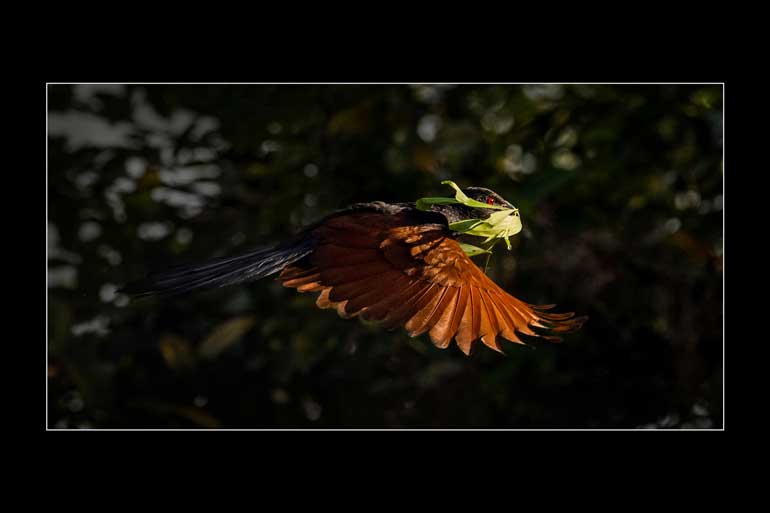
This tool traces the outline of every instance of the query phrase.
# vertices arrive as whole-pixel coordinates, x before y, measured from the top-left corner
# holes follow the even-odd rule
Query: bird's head
[[[493,190],[487,188],[471,186],[463,189],[455,188],[459,192],[455,198],[459,199],[463,196],[473,201],[455,201],[448,203],[433,200],[441,200],[441,198],[427,198],[423,199],[425,205],[424,209],[429,209],[444,215],[450,223],[472,219],[486,219],[502,209],[516,210],[514,206]],[[418,208],[423,208],[418,201]]]
[[[479,202],[487,204],[487,205],[513,209],[515,207],[508,202],[501,196],[491,189],[487,189],[486,187],[467,187],[462,190],[466,196]],[[488,216],[496,212],[498,209],[488,208],[479,208],[475,209],[484,213]]]
[[[455,198],[438,197],[422,198],[416,202],[416,209],[421,210],[428,210],[442,214],[447,220],[449,229],[457,233],[475,236],[484,237],[486,243],[492,242],[493,246],[498,239],[505,240],[507,247],[511,250],[510,237],[520,232],[522,228],[519,212],[514,206],[492,190],[481,187],[468,187],[462,190],[452,181],[446,180],[441,184],[449,185],[456,191]]]

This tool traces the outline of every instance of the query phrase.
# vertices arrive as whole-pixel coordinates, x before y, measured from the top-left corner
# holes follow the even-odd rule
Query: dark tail
[[[167,270],[151,274],[142,280],[128,284],[118,292],[138,297],[156,295],[173,295],[196,290],[202,290],[221,287],[244,282],[254,281],[280,271],[286,266],[308,255],[315,249],[316,241],[311,237],[304,237],[272,248],[256,250],[239,256],[215,259],[200,264],[174,267]]]

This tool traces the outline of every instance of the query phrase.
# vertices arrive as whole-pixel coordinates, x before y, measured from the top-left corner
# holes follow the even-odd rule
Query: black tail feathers
[[[311,253],[315,249],[316,241],[310,237],[303,238],[271,248],[257,250],[238,256],[215,259],[199,264],[173,267],[165,271],[151,274],[142,280],[128,284],[118,292],[138,297],[156,295],[174,295],[192,291],[216,288],[244,282],[254,281],[278,272],[288,265]]]

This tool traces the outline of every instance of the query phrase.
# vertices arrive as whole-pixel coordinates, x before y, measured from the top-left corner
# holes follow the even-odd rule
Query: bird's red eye
[[[490,196],[488,196],[486,200],[487,204],[491,205],[494,204],[494,199]]]

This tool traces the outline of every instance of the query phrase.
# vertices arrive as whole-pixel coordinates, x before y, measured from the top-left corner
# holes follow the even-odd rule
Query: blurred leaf
[[[247,332],[253,327],[256,321],[255,316],[240,316],[223,323],[214,328],[205,340],[201,344],[198,351],[202,357],[211,359],[215,357],[227,348],[238,341]]]
[[[159,344],[161,353],[167,365],[171,368],[177,370],[193,368],[195,362],[195,356],[192,351],[189,342],[178,336],[172,334],[168,334],[161,337]]]

